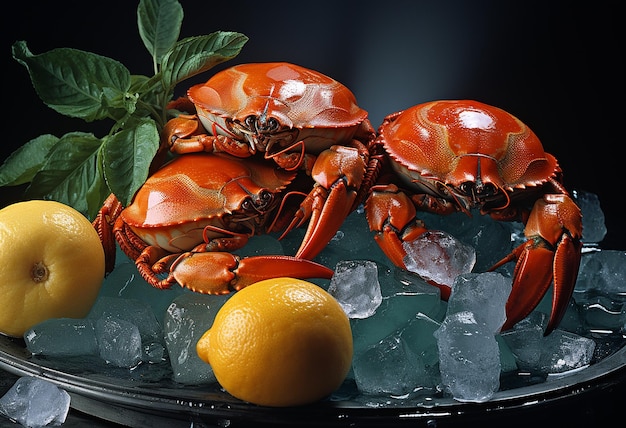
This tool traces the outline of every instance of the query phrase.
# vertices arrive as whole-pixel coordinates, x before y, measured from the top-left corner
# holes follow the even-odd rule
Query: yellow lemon
[[[242,400],[260,405],[280,407],[308,404],[324,398],[340,386],[350,369],[353,349],[352,336],[349,320],[337,301],[322,288],[309,282],[291,278],[278,278],[257,282],[237,292],[220,308],[210,329],[206,331],[197,343],[197,352],[201,359],[210,364],[220,385],[232,395]]]
[[[72,207],[53,201],[32,200],[12,204],[0,210],[0,333],[17,337],[36,324],[50,318],[81,318],[86,316],[96,299],[103,281],[105,265],[103,248],[97,233],[87,218]]]

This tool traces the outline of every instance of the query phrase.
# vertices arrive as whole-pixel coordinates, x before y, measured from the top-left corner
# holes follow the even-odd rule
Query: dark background
[[[428,1],[368,2],[319,0],[315,2],[275,1],[224,1],[200,2],[183,0],[184,17],[181,37],[206,34],[219,30],[239,31],[251,38],[239,56],[216,69],[244,62],[289,61],[329,74],[352,89],[362,107],[369,111],[372,124],[377,127],[385,115],[429,100],[470,98],[498,106],[514,114],[534,130],[547,150],[558,158],[565,173],[565,184],[571,189],[588,190],[599,195],[609,233],[603,244],[605,248],[626,249],[621,213],[624,189],[623,127],[622,108],[624,89],[623,47],[617,33],[624,17],[617,7],[602,1],[588,2],[484,1]],[[11,58],[11,43],[24,39],[35,55],[57,47],[71,47],[105,55],[124,63],[134,74],[152,75],[151,59],[139,37],[136,22],[136,1],[87,2],[83,1],[23,1],[4,4],[2,15],[5,120],[0,145],[0,162],[18,146],[43,133],[61,134],[76,130],[92,132],[101,137],[111,124],[88,124],[79,120],[65,118],[43,105],[32,88],[26,69]],[[17,197],[11,188],[0,188],[3,204]],[[182,84],[181,93],[190,85],[209,78],[207,74]]]

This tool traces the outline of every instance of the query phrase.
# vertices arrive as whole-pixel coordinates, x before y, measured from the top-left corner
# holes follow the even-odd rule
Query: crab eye
[[[277,130],[279,127],[279,121],[274,118],[269,118],[268,123],[268,128],[273,131],[273,130]]]
[[[470,195],[473,193],[474,193],[475,186],[473,182],[463,182],[459,187],[461,192],[466,195]]]
[[[436,182],[436,189],[439,194],[443,196],[445,196],[449,195],[449,192],[447,187],[444,183],[440,182]]]
[[[252,115],[247,117],[246,116],[244,123],[245,121],[245,125],[250,129],[254,129],[255,127],[256,121],[256,117]]]
[[[482,192],[483,193],[490,196],[494,195],[498,193],[498,189],[497,188],[494,184],[490,183],[486,183],[488,184],[485,184],[483,189]]]
[[[266,204],[272,201],[273,199],[273,194],[270,192],[266,190],[263,190],[260,194],[260,200],[262,204]]]

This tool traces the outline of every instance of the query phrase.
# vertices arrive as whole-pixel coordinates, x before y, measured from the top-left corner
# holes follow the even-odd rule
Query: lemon
[[[210,364],[219,383],[228,392],[235,397],[254,404],[278,407],[302,405],[317,401],[329,395],[341,385],[350,368],[353,350],[352,335],[348,318],[336,300],[323,289],[310,282],[291,278],[277,278],[257,282],[235,293],[219,310],[212,325],[197,342],[197,352],[201,359]]]
[[[33,200],[11,204],[0,211],[0,334],[17,337],[36,324],[50,318],[81,318],[86,316],[96,299],[103,281],[105,265],[103,248],[97,233],[87,218],[72,207],[54,201]]]

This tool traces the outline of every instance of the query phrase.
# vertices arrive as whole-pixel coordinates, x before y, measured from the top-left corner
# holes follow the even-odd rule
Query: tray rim
[[[98,380],[84,377],[41,365],[30,359],[30,353],[12,338],[0,335],[0,368],[17,376],[31,376],[52,382],[72,395],[73,407],[99,417],[109,413],[107,407],[121,407],[145,416],[169,421],[193,418],[236,421],[253,421],[257,423],[318,423],[322,422],[342,425],[360,420],[371,422],[382,421],[413,421],[498,413],[548,404],[626,381],[626,346],[596,363],[561,376],[555,376],[542,383],[496,392],[490,400],[482,403],[464,403],[447,397],[418,402],[411,406],[399,405],[367,407],[360,403],[349,401],[322,401],[311,405],[285,408],[263,407],[241,401],[223,392],[206,392],[186,389],[182,385],[180,389],[152,387],[148,384],[140,384],[132,388],[115,383],[116,378],[103,376]],[[183,393],[174,397],[173,392]]]

